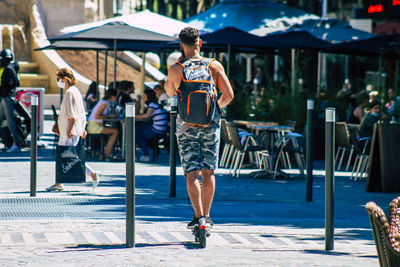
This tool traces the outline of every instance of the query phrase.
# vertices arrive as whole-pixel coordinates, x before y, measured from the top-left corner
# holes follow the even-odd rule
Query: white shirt
[[[86,125],[86,113],[84,108],[83,99],[81,94],[77,87],[71,85],[66,91],[61,104],[59,117],[58,118],[58,125],[60,132],[60,137],[68,137],[67,129],[68,123],[68,119],[72,118],[76,120],[73,126],[71,131],[72,135],[77,136],[82,136],[84,132]]]

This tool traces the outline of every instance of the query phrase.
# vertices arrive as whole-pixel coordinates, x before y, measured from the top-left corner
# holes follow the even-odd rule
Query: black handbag
[[[56,183],[76,183],[85,182],[86,178],[85,165],[85,151],[84,147],[83,142],[79,142],[78,146],[63,146],[57,145],[56,150]]]

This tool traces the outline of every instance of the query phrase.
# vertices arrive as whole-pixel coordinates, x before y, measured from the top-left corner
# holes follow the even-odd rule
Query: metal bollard
[[[169,196],[172,197],[176,197],[176,138],[175,134],[176,130],[177,105],[177,96],[172,96],[171,99],[170,121],[170,177]]]
[[[334,163],[335,127],[335,108],[327,108],[326,111],[325,142],[325,169],[326,173],[325,184],[325,250],[334,250]]]
[[[32,95],[31,98],[31,132],[30,155],[31,161],[30,176],[30,194],[31,198],[36,196],[37,188],[37,129],[38,129],[37,125],[38,115],[37,116],[38,110],[38,96],[36,95]]]
[[[313,161],[312,134],[312,117],[314,106],[314,102],[312,99],[308,99],[307,102],[307,129],[306,150],[306,173],[307,171],[306,180],[306,201],[308,202],[312,202],[313,196]]]
[[[126,103],[125,111],[126,110],[125,124],[126,142],[126,247],[130,248],[135,246],[135,106],[133,102]]]

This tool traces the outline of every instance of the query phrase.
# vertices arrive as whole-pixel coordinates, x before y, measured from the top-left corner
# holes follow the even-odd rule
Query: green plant
[[[252,85],[245,85],[242,87],[233,87],[239,89],[235,90],[235,97],[232,103],[228,106],[227,115],[227,120],[242,119],[246,120],[267,121],[277,122],[283,126],[288,120],[296,121],[296,130],[301,132],[303,129],[306,122],[306,107],[307,95],[300,93],[293,98],[289,93],[280,93],[283,92],[289,92],[288,88],[274,88],[272,85],[261,88],[260,93],[254,93]]]

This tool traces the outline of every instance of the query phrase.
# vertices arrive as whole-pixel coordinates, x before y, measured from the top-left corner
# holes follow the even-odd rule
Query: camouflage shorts
[[[177,131],[177,140],[181,162],[185,174],[195,171],[205,169],[216,170],[218,163],[220,133],[220,129],[219,124],[213,122],[210,126],[204,127],[197,127],[189,128],[184,131]]]

